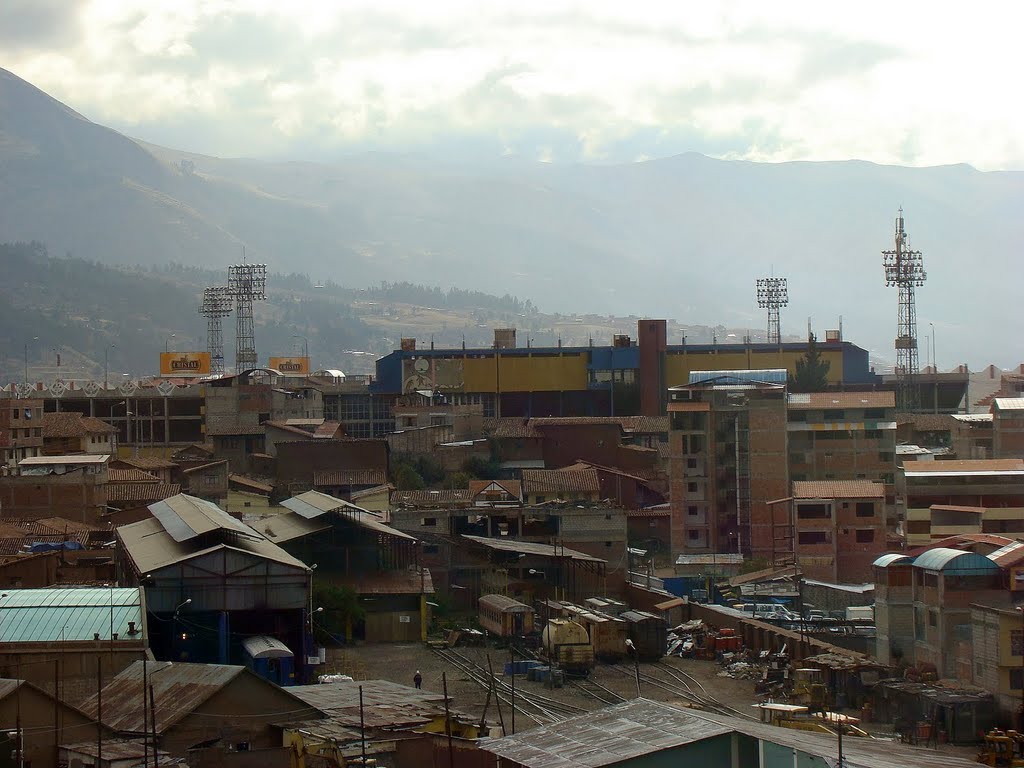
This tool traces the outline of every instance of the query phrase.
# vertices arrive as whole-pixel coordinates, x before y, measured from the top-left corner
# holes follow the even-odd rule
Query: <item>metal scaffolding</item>
[[[266,264],[247,264],[229,265],[229,274],[228,289],[235,302],[236,320],[236,372],[254,368],[259,364],[255,345],[254,335],[253,302],[266,299]]]
[[[207,318],[207,349],[211,356],[211,373],[215,375],[222,375],[225,370],[222,319],[231,313],[232,309],[233,297],[228,286],[205,287],[202,304],[199,309],[199,314]]]
[[[916,310],[914,289],[923,285],[926,279],[921,251],[913,251],[908,248],[902,209],[901,207],[896,222],[895,249],[883,251],[883,264],[887,287],[899,287],[898,332],[895,342],[897,358],[895,373],[897,384],[897,406],[903,410],[912,410],[917,407],[918,399],[915,383],[918,372],[918,350]]]

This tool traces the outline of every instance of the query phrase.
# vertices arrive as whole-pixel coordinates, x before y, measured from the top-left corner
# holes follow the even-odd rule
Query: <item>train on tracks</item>
[[[481,627],[493,635],[508,640],[534,635],[536,631],[533,608],[509,597],[497,593],[479,597],[479,622]]]

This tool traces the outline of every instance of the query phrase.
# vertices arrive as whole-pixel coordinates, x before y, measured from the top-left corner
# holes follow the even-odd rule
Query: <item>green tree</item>
[[[796,372],[789,377],[789,389],[793,392],[819,392],[827,389],[828,383],[827,375],[830,369],[830,363],[822,359],[817,344],[815,335],[811,333],[808,339],[808,347],[805,356],[796,362]]]
[[[350,634],[352,625],[365,619],[365,611],[359,603],[358,596],[354,589],[347,586],[339,587],[328,584],[314,584],[313,601],[315,607],[324,608],[322,612],[314,614],[314,633],[318,643],[336,643],[342,641]]]
[[[416,470],[414,466],[403,462],[396,465],[393,470],[393,480],[398,490],[420,490],[424,489],[426,485],[423,478]]]

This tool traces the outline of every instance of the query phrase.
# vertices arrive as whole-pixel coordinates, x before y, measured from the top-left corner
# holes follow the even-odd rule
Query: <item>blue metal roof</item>
[[[972,552],[948,548],[940,547],[925,552],[918,556],[912,565],[916,568],[937,571],[952,575],[961,574],[974,574],[987,572],[998,571],[1000,567],[989,558]]]
[[[0,592],[0,643],[33,642],[92,641],[97,633],[101,640],[110,640],[113,632],[121,639],[144,639],[145,627],[140,588],[90,588],[11,589]],[[129,636],[129,622],[134,622],[138,634]]]
[[[900,553],[887,553],[876,559],[873,563],[873,567],[887,567],[894,564],[903,564],[912,562],[913,558],[907,555]]]

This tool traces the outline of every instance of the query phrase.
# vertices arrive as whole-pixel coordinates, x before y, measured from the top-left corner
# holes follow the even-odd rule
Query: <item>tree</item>
[[[315,635],[318,642],[340,642],[350,635],[352,625],[365,619],[365,611],[359,603],[358,595],[353,588],[346,586],[338,587],[327,584],[315,584],[313,592],[313,602],[316,607],[323,608],[323,612],[314,614]]]
[[[794,374],[789,377],[789,389],[793,392],[817,392],[824,391],[828,385],[827,375],[830,369],[830,363],[822,359],[816,341],[816,336],[812,333],[808,338],[808,347],[805,356],[796,362],[796,369]]]
[[[421,490],[425,488],[425,483],[422,477],[411,464],[401,463],[393,469],[393,478],[395,485],[398,490]]]

